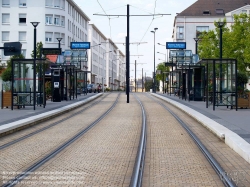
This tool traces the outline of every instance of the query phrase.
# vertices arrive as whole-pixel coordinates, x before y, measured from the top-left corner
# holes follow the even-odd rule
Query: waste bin
[[[40,94],[39,92],[37,95],[37,105],[42,105],[43,103],[43,93]]]

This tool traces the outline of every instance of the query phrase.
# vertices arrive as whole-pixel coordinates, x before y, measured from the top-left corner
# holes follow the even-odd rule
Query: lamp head
[[[192,38],[196,41],[194,42],[198,42],[199,40],[199,38]]]
[[[153,33],[155,33],[155,31],[150,31]]]
[[[158,28],[154,28],[155,31],[159,29]]]
[[[29,22],[36,28],[40,22]]]
[[[225,23],[220,21],[217,22],[217,23],[219,27],[223,27]]]
[[[58,41],[59,42],[63,39],[61,38],[56,38]]]

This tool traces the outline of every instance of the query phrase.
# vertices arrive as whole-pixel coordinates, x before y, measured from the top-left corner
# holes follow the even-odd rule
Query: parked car
[[[95,84],[89,84],[88,83],[87,88],[88,93],[93,93],[91,92],[96,93],[97,92],[97,88]]]

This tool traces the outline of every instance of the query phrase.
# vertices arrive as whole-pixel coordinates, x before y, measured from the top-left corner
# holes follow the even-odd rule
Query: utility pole
[[[130,46],[129,48],[130,43],[129,26],[129,21],[130,21],[129,17],[132,16],[153,16],[162,15],[160,16],[167,15],[172,15],[170,14],[156,14],[140,15],[130,15],[129,8],[129,6],[131,5],[127,4],[127,14],[125,15],[115,15],[99,14],[94,14],[92,15],[106,16],[110,17],[111,16],[119,17],[120,16],[127,16],[127,29],[126,46],[126,81],[127,97],[127,103],[129,103],[129,72],[130,70],[129,71],[130,58],[129,60],[130,54]]]

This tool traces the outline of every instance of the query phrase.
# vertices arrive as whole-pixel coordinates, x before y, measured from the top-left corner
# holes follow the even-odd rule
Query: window
[[[45,41],[48,42],[52,42],[52,38],[53,34],[52,32],[46,32],[45,35]]]
[[[247,15],[247,10],[242,10],[241,13],[246,13]]]
[[[63,26],[64,28],[65,24],[65,17],[63,15],[61,18],[61,26]]]
[[[64,9],[65,9],[65,0],[61,0],[61,8]]]
[[[184,28],[182,25],[181,27],[177,27],[177,34],[176,38],[179,39],[184,39]]]
[[[21,53],[25,58],[26,56],[26,49],[21,49]]]
[[[208,10],[204,10],[203,13],[203,15],[210,15],[210,11]]]
[[[26,32],[24,31],[20,31],[19,34],[19,41],[26,41]]]
[[[216,14],[220,15],[224,15],[224,10],[222,9],[216,9]]]
[[[46,0],[45,5],[45,6],[50,7],[52,7],[52,2],[54,1],[50,0]]]
[[[26,7],[26,0],[19,0],[19,6],[22,7]]]
[[[9,41],[9,31],[2,31],[2,41]]]
[[[45,24],[50,25],[52,25],[53,15],[46,15],[45,22]]]
[[[62,39],[61,42],[62,43],[64,44],[65,42],[65,34],[62,33],[61,36]]]
[[[10,14],[2,14],[2,23],[5,24],[10,23]]]
[[[54,42],[58,42],[59,41],[55,38],[60,38],[60,33],[54,33]]]
[[[197,26],[196,29],[196,37],[198,38],[201,34],[201,33],[205,31],[206,32],[208,32],[209,28],[208,26]]]
[[[10,0],[2,0],[2,6],[10,6]]]
[[[19,23],[26,23],[26,14],[19,14]]]
[[[54,19],[54,25],[60,25],[60,17],[59,16],[55,16]]]
[[[54,0],[54,7],[59,8],[60,8],[60,0]]]

